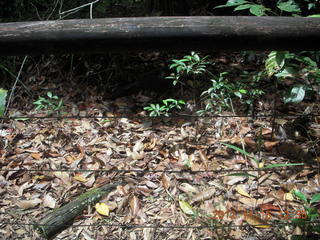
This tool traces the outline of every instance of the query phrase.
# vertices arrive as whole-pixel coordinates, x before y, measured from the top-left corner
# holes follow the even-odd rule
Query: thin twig
[[[7,114],[8,110],[11,103],[15,88],[16,88],[17,83],[19,79],[23,68],[26,61],[28,57],[29,56],[25,56],[22,63],[19,71],[14,83],[12,87],[11,92],[9,96],[8,101],[4,115],[5,117]]]
[[[60,8],[59,13],[60,19],[61,17],[62,19],[62,15],[66,15],[64,16],[63,17],[65,17],[78,11],[85,7],[90,6],[90,9],[92,10],[92,5],[100,1],[101,0],[95,0],[95,1],[82,5],[78,7],[67,10],[63,12],[60,12],[61,8]],[[91,11],[90,16],[91,19],[92,17],[92,11]]]

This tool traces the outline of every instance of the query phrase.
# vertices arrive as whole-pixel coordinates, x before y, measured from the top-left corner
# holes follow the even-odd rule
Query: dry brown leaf
[[[187,183],[182,183],[178,188],[182,191],[186,193],[199,193],[199,190],[195,187]]]
[[[21,200],[16,202],[18,203],[16,203],[18,207],[25,209],[29,209],[34,207],[41,203],[42,201],[41,199],[37,198],[30,200]]]
[[[252,226],[258,228],[270,228],[271,226],[267,224],[268,223],[259,217],[249,213],[250,214],[244,214],[244,215],[246,222],[247,222]]]
[[[255,149],[257,145],[257,144],[253,138],[251,137],[245,137],[244,140],[245,145],[253,149]]]
[[[82,160],[85,156],[85,151],[84,147],[80,146],[78,146],[78,148],[80,152],[76,159],[76,161]]]
[[[296,186],[294,183],[284,183],[286,184],[281,184],[280,187],[284,190],[288,192],[289,192],[297,187]]]
[[[29,182],[26,182],[20,186],[15,186],[15,189],[16,187],[19,195],[20,196],[22,196],[25,189],[29,188],[34,185],[31,183],[30,185]]]
[[[264,141],[264,145],[265,149],[269,151],[273,149],[273,148],[279,144],[279,141]]]
[[[283,197],[283,200],[288,201],[293,201],[294,199],[294,198],[291,192],[287,193],[285,193]]]
[[[144,147],[144,145],[142,141],[137,141],[134,146],[133,148],[133,152],[138,152],[143,151]]]
[[[250,194],[248,194],[244,188],[244,186],[242,185],[238,185],[236,188],[236,190],[239,194],[249,198],[251,198]]]
[[[170,180],[165,173],[164,175],[163,173],[161,180],[162,186],[163,184],[164,189],[168,190],[169,189],[171,184]]]
[[[207,158],[206,154],[204,154],[202,150],[199,150],[200,159],[202,160],[203,164],[204,165],[207,170],[208,168],[208,156]]]
[[[101,215],[105,216],[109,216],[110,209],[109,208],[107,204],[103,203],[96,203],[95,206],[97,212]]]
[[[153,233],[152,235],[153,229],[151,228],[144,228],[143,231],[143,240],[152,240],[153,238]]]
[[[239,135],[242,136],[246,135],[248,133],[252,130],[251,127],[250,127],[246,124],[242,124],[242,125],[240,129]]]
[[[210,188],[204,191],[199,193],[192,198],[192,203],[199,202],[201,202],[209,199],[216,193],[216,189],[213,187],[211,188]]]
[[[129,204],[132,211],[132,215],[135,216],[136,216],[140,208],[140,202],[138,198],[134,195],[130,200]]]
[[[64,157],[68,164],[72,164],[76,159],[75,157],[71,155],[68,155]]]
[[[39,153],[31,153],[31,157],[36,160],[40,160],[41,158],[41,154]]]
[[[56,203],[56,202],[54,198],[49,194],[46,194],[44,198],[43,203],[44,207],[48,207],[53,209],[54,207],[55,209]]]
[[[236,136],[230,139],[226,139],[220,142],[228,142],[234,145],[242,146],[242,142],[244,142],[246,146],[247,146],[254,149],[256,148],[257,144],[252,137],[246,137],[242,138],[238,136]]]
[[[272,128],[262,128],[261,133],[263,136],[266,135],[273,133],[272,132]]]
[[[149,143],[144,144],[144,147],[145,149],[151,151],[149,150],[154,150],[152,149],[156,146],[157,142],[157,139],[156,138],[152,138]]]
[[[227,185],[233,185],[240,182],[244,181],[247,177],[243,176],[225,176],[224,179],[224,183],[225,181]]]
[[[132,158],[134,160],[140,160],[144,158],[144,153],[143,151],[139,152],[134,151],[130,151],[130,149],[126,149],[127,156]]]
[[[82,174],[77,173],[73,178],[77,181],[84,183],[88,181],[87,177],[86,179]]]
[[[154,189],[158,188],[159,186],[153,182],[148,180],[146,180],[145,183],[147,187]]]
[[[23,235],[27,233],[25,229],[19,229],[14,232],[17,233],[19,235]]]
[[[254,208],[264,203],[264,200],[262,199],[256,199],[252,198],[242,197],[243,198],[239,198],[239,201],[244,204],[252,208]]]
[[[272,211],[279,212],[282,210],[280,208],[276,206],[271,203],[266,203],[259,205],[259,209],[260,208],[262,212],[268,212]]]
[[[68,184],[69,186],[70,182],[70,177],[68,173],[67,172],[55,171],[54,174],[56,177],[62,180],[64,184]]]
[[[275,190],[271,192],[270,191],[271,196],[272,196],[277,199],[279,200],[283,200],[284,198],[285,192],[281,189],[277,190]]]

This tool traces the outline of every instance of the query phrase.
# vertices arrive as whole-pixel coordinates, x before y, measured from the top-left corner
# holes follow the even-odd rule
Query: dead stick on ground
[[[108,184],[98,188],[96,188],[84,193],[78,197],[73,201],[59,208],[48,214],[45,218],[41,220],[39,224],[35,224],[34,226],[45,238],[50,239],[63,230],[70,226],[75,218],[80,215],[87,206],[95,203],[105,196],[113,190],[118,186],[125,183],[123,182],[119,182],[112,184]]]

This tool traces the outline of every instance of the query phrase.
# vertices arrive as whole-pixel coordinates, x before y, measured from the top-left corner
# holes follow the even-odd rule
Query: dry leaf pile
[[[283,227],[276,223],[293,220],[304,207],[292,195],[292,189],[298,189],[309,196],[320,191],[319,182],[319,173],[313,169],[303,170],[300,165],[295,168],[276,168],[271,171],[254,171],[261,167],[270,164],[297,162],[290,154],[295,156],[305,150],[296,148],[304,146],[293,141],[271,138],[272,131],[270,121],[259,119],[249,123],[247,118],[207,118],[191,120],[183,117],[169,119],[131,118],[117,118],[120,114],[113,112],[101,113],[98,107],[92,110],[96,114],[105,118],[81,118],[11,120],[2,125],[0,141],[0,164],[2,171],[0,177],[0,231],[1,239],[40,239],[39,235],[28,225],[10,225],[5,222],[28,224],[36,222],[49,211],[70,201],[76,196],[92,188],[109,182],[125,180],[127,184],[118,188],[95,206],[90,207],[73,223],[86,225],[82,227],[71,227],[59,234],[56,239],[169,239],[247,239],[251,236],[259,236],[259,239],[285,239],[297,230],[292,227]],[[228,148],[220,143],[234,144],[261,160],[258,164],[250,158]],[[306,166],[317,166],[318,158],[310,151],[306,151],[309,160],[314,159]],[[115,102],[119,112],[129,107],[124,98]],[[160,226],[155,228],[125,228],[118,225]],[[69,110],[83,115],[81,108],[73,105]],[[188,226],[180,230],[171,226]],[[311,147],[315,140],[304,145]],[[191,228],[204,225],[208,228]],[[285,211],[290,211],[290,215],[284,215]],[[87,226],[92,224],[102,224],[98,226]],[[263,140],[259,147],[259,138]],[[244,175],[243,168],[248,170]]]

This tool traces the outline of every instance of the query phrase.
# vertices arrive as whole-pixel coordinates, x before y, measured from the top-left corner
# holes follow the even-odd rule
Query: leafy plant
[[[210,88],[205,91],[201,94],[202,98],[202,100],[205,104],[205,109],[198,111],[199,116],[200,115],[204,115],[206,113],[215,111],[220,112],[224,109],[230,107],[230,100],[233,93],[233,85],[229,83],[226,77],[229,73],[227,72],[223,72],[219,74],[219,76],[214,79],[211,80],[212,84]]]
[[[318,219],[319,219],[320,215],[317,209],[318,208],[313,207],[312,205],[320,202],[320,193],[317,193],[313,195],[311,199],[308,199],[303,193],[298,190],[293,190],[293,195],[297,198],[303,201],[306,216],[302,216],[299,218],[293,219],[292,222],[308,233],[313,232],[315,232],[320,233],[320,226],[318,225],[314,225],[307,223],[310,221],[314,221]]]
[[[232,98],[236,96],[241,99],[245,94],[248,94],[248,91],[241,86],[230,82],[226,77],[230,73],[226,72],[222,72],[216,77],[211,80],[212,84],[210,88],[209,88],[201,94],[202,100],[205,104],[205,108],[203,110],[199,110],[197,114],[202,115],[209,112],[220,112],[224,109],[231,108],[231,102]]]
[[[261,4],[257,4],[250,1],[244,0],[228,0],[226,4],[218,6],[214,8],[234,7],[234,11],[238,11],[247,10],[253,15],[258,16],[266,16],[268,11],[269,12],[273,14],[278,15],[269,8],[266,8],[265,6]],[[300,8],[296,2],[292,0],[287,0],[289,1],[279,1],[277,2],[277,6],[278,10],[291,13],[293,14],[297,14],[301,12]]]
[[[191,87],[194,87],[195,81],[198,76],[202,75],[206,72],[208,72],[206,69],[206,65],[209,63],[205,60],[208,56],[201,58],[197,53],[193,52],[190,53],[192,54],[184,56],[182,59],[178,60],[176,59],[172,60],[172,64],[170,64],[169,68],[174,70],[174,73],[172,73],[167,77],[165,78],[172,80],[175,87],[179,83],[181,87],[181,94],[183,94],[183,86],[185,86],[188,84],[184,81],[187,77],[191,77],[193,81],[188,83],[190,85],[194,85]]]
[[[7,90],[0,88],[0,117],[3,117],[4,116],[6,104]]]
[[[54,112],[59,113],[63,106],[63,101],[61,98],[59,101],[59,97],[55,95],[53,95],[53,93],[49,91],[48,93],[47,91],[47,97],[39,97],[39,99],[32,104],[36,105],[36,110],[40,110],[43,109],[51,113]]]
[[[301,12],[301,9],[300,8],[294,0],[291,0],[287,1],[278,1],[277,5],[277,9],[278,8],[282,11],[288,12],[291,13],[297,13],[297,14]]]
[[[316,9],[317,4],[318,2],[319,4],[320,0],[305,0],[303,1],[307,2],[308,10],[315,9]]]
[[[170,111],[174,109],[181,110],[183,105],[185,105],[185,101],[181,100],[171,99],[166,99],[162,101],[163,105],[157,104],[151,104],[148,106],[144,107],[144,110],[149,111],[149,116],[154,117],[161,116],[163,115],[168,116],[170,115]]]
[[[308,76],[309,80],[314,81],[319,85],[318,81],[319,77],[318,74],[319,70],[316,61],[309,57],[288,52],[289,51],[272,51],[268,56],[265,62],[265,70],[268,76],[275,76],[278,81],[280,81],[286,78],[295,77],[299,76],[299,74],[304,72]],[[288,91],[286,93],[283,98],[284,103],[298,103],[304,100],[308,96],[312,96],[313,90],[311,86],[307,84],[303,83],[297,83]],[[304,67],[300,69],[302,64]],[[305,55],[305,52],[300,53]]]

